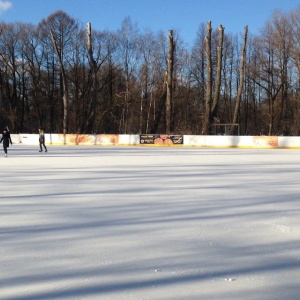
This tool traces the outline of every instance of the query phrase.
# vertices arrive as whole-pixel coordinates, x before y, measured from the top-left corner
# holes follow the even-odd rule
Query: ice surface
[[[300,257],[300,186],[300,150],[266,149],[199,149],[195,148],[48,146],[48,153],[38,153],[38,146],[13,145],[9,149],[8,158],[0,157],[1,175],[0,216],[0,299],[28,300],[43,299],[114,299],[118,300],[149,299],[161,300],[238,299],[299,299]]]

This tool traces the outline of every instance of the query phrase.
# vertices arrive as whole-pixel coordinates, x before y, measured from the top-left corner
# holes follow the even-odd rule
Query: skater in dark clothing
[[[46,153],[47,151],[47,149],[45,145],[45,136],[44,132],[40,127],[39,130],[39,141],[40,151],[38,152],[42,152],[42,147],[44,147]]]
[[[5,157],[7,157],[7,149],[9,146],[9,142],[12,146],[12,141],[10,135],[10,133],[7,126],[5,127],[4,127],[1,140],[0,141],[1,144],[3,141],[3,146]]]

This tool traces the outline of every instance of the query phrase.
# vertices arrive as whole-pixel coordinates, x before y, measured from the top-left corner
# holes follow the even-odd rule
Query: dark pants
[[[40,145],[40,149],[42,152],[42,145],[46,151],[48,149],[46,148],[44,139],[40,139],[39,141]]]
[[[7,154],[7,148],[9,147],[9,143],[6,139],[5,141],[4,139],[3,144],[4,153]]]

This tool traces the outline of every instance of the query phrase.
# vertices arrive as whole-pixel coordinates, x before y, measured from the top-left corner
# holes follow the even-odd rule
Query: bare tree
[[[219,25],[219,43],[217,49],[217,69],[216,80],[215,84],[214,97],[211,110],[211,121],[215,121],[214,120],[217,116],[217,112],[220,94],[221,81],[222,65],[222,60],[223,52],[222,54],[223,45],[224,33],[224,29],[222,25]]]
[[[207,24],[206,32],[207,32],[205,40],[206,46],[206,60],[207,68],[206,66],[207,73],[206,86],[205,109],[204,124],[203,122],[202,134],[206,135],[208,133],[210,124],[211,108],[212,88],[212,67],[211,40],[211,33],[212,31],[211,22],[210,20]]]
[[[166,130],[166,122],[163,122],[166,110],[165,107],[166,103],[167,87],[167,45],[165,35],[163,32],[159,32],[159,33],[156,39],[155,55],[154,53],[155,58],[153,62],[153,72],[152,70],[153,78],[153,88],[151,94],[151,104],[153,108],[153,116],[150,121],[152,122],[150,129],[150,133],[157,133],[158,131],[165,132]]]
[[[57,43],[56,39],[52,30],[50,30],[51,38],[52,38],[53,46],[57,55],[60,67],[62,77],[63,95],[63,104],[64,108],[63,119],[63,133],[66,134],[67,132],[68,112],[68,95],[67,78],[63,62],[63,59],[62,54],[59,49]]]
[[[97,104],[98,82],[97,74],[98,70],[97,64],[94,58],[93,58],[92,37],[91,23],[87,23],[87,40],[88,56],[91,69],[92,73],[92,89],[91,102],[90,109],[87,121],[87,125],[86,127],[88,132],[90,132],[94,126],[96,113]]]
[[[247,34],[248,36],[248,26],[245,26],[244,30],[244,34],[242,50],[241,57],[240,67],[239,78],[239,83],[236,101],[235,106],[232,123],[234,124],[237,123],[241,100],[244,83],[245,68],[246,56]],[[233,135],[236,128],[233,124],[230,128],[230,135]]]
[[[68,62],[68,57],[74,50],[74,41],[78,35],[78,23],[72,18],[62,11],[57,11],[46,19],[42,20],[40,24],[46,31],[48,30],[52,42],[53,48],[56,54],[60,68],[60,72],[62,84],[63,111],[63,132],[64,134],[68,132],[68,112],[69,106],[68,91],[68,87],[67,72],[66,70]]]
[[[155,59],[157,46],[157,42],[153,34],[149,31],[142,35],[141,36],[139,42],[140,46],[141,56],[140,78],[141,92],[140,115],[139,133],[148,133],[150,119],[150,115],[153,109],[153,92],[155,84],[154,82],[155,64]]]
[[[278,134],[279,133],[288,132],[287,122],[289,122],[287,115],[289,106],[287,104],[289,91],[288,78],[288,72],[292,46],[291,39],[292,41],[289,21],[286,16],[276,12],[266,24],[262,31],[262,35],[255,39],[257,50],[258,63],[256,70],[251,63],[249,66],[249,75],[253,80],[264,92],[263,96],[267,105],[267,111],[264,117],[268,125],[268,135]]]
[[[134,112],[135,103],[139,103],[140,97],[140,93],[135,95],[136,91],[135,86],[138,70],[139,57],[140,53],[138,47],[138,36],[139,38],[138,30],[136,25],[132,23],[131,19],[128,17],[123,21],[121,30],[119,30],[118,34],[119,42],[118,46],[119,54],[119,61],[124,79],[124,82],[119,82],[120,90],[118,94],[119,101],[122,102],[121,115],[116,117],[120,118],[119,119],[119,128],[120,132],[126,133],[131,132],[131,126],[133,118],[137,116]]]
[[[205,111],[205,44],[204,44],[206,33],[205,25],[203,22],[199,27],[197,34],[194,47],[192,49],[191,55],[190,69],[189,73],[191,84],[191,92],[193,96],[189,117],[190,127],[193,128],[195,133],[199,133],[200,129],[202,126],[203,117],[202,116]]]
[[[40,125],[46,124],[48,108],[45,101],[45,91],[44,87],[48,85],[43,78],[44,69],[43,71],[43,63],[45,56],[45,49],[39,38],[39,31],[36,26],[27,24],[23,26],[24,32],[22,39],[23,46],[22,50],[22,54],[24,58],[24,68],[26,68],[27,74],[27,82],[24,86],[24,91],[22,95],[23,100],[22,115],[20,122],[20,127],[21,131],[31,126],[35,126],[36,129]],[[31,112],[28,114],[24,112]]]
[[[168,60],[167,81],[167,87],[166,108],[166,134],[170,134],[171,126],[171,107],[173,88],[173,78],[174,58],[174,50],[175,46],[173,38],[173,30],[169,30],[168,41],[169,41]]]
[[[24,24],[20,23],[12,24],[6,24],[2,23],[0,26],[2,32],[0,42],[0,59],[1,81],[2,106],[1,109],[3,114],[1,119],[14,129],[19,130],[19,120],[21,119],[22,105],[22,97],[23,93],[22,89],[25,88],[24,81],[25,80],[24,73],[26,70],[24,67],[24,57],[22,54],[23,45],[22,38],[25,32],[24,29]]]

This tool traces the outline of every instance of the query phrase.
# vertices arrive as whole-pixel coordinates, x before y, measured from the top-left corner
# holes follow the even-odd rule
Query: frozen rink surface
[[[299,299],[300,257],[300,150],[264,149],[202,149],[195,148],[48,146],[48,153],[38,153],[38,146],[13,145],[9,148],[8,157],[0,156],[1,176],[0,211],[0,300],[86,299],[115,300],[190,300],[209,299],[252,300]]]

